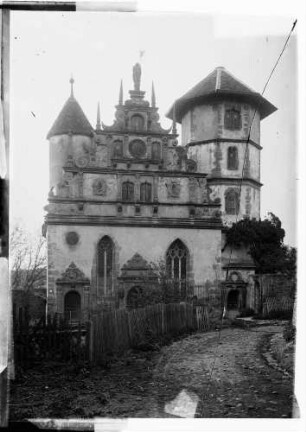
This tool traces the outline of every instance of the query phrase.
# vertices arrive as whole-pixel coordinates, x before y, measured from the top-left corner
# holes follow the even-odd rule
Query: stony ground
[[[26,373],[11,386],[11,400],[10,419],[15,420],[30,418],[82,418],[105,417],[119,418],[126,417],[182,417],[289,418],[292,414],[293,383],[292,372],[292,350],[280,350],[283,326],[278,325],[270,325],[246,329],[230,327],[219,332],[198,333],[177,341],[157,352],[140,353],[130,352],[107,369],[77,370],[72,366],[55,364],[49,364]]]

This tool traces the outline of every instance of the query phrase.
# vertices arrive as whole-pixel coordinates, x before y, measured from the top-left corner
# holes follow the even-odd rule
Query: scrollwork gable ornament
[[[71,263],[67,268],[62,274],[60,278],[58,278],[56,282],[59,284],[81,284],[88,285],[90,282],[88,278],[85,275],[74,263],[75,262],[71,262]]]

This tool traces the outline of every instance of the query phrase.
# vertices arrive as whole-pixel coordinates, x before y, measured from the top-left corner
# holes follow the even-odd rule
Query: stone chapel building
[[[87,319],[91,311],[98,307],[133,307],[136,297],[156,283],[156,278],[150,269],[150,262],[164,262],[169,279],[191,286],[195,297],[210,301],[220,308],[222,294],[229,308],[251,307],[254,296],[251,276],[254,272],[254,264],[244,250],[229,251],[224,244],[223,225],[245,217],[260,218],[260,121],[277,110],[272,104],[234,77],[220,66],[174,103],[167,116],[173,121],[171,129],[164,129],[159,122],[159,116],[153,84],[150,102],[145,99],[145,91],[141,90],[141,66],[137,63],[133,69],[134,89],[129,91],[129,99],[124,101],[122,82],[113,125],[108,126],[101,122],[99,106],[96,127],[92,127],[74,96],[73,80],[71,80],[71,94],[48,134],[50,153],[50,189],[45,226],[48,248],[47,303],[49,313],[69,314],[72,319]],[[182,126],[181,145],[178,145],[177,122]]]

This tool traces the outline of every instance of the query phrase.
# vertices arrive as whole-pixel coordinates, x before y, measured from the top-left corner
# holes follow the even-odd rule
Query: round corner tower
[[[262,148],[260,144],[260,121],[275,111],[275,107],[258,93],[254,91],[234,77],[222,67],[217,67],[215,70],[174,103],[167,116],[182,124],[182,145],[188,148],[188,156],[197,162],[198,171],[208,175],[207,179],[211,193],[211,199],[219,198],[221,202],[222,219],[226,223],[232,223],[241,218],[246,217],[260,219],[260,189],[262,185],[260,181],[260,152]]]

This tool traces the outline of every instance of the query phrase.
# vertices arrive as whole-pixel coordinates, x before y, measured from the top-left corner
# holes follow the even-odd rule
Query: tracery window
[[[231,189],[227,191],[225,195],[225,212],[230,215],[237,215],[239,212],[239,192],[236,190]]]
[[[123,155],[123,145],[122,141],[116,140],[118,141],[114,141],[113,153],[113,157],[116,158],[121,158]]]
[[[159,142],[153,142],[152,145],[152,159],[155,160],[160,160],[161,158],[161,146]]]
[[[226,109],[225,113],[224,124],[225,128],[231,130],[237,130],[241,129],[241,114],[239,109],[233,108],[229,108],[231,109]]]
[[[175,281],[186,281],[187,277],[187,268],[188,252],[186,247],[181,240],[177,239],[172,243],[167,252],[166,259],[166,265],[167,273],[168,277]]]
[[[140,185],[140,201],[145,202],[151,202],[152,200],[152,186],[150,183],[146,182]]]
[[[113,254],[114,250],[113,243],[110,237],[104,236],[98,243],[97,271],[98,275],[99,286],[102,286],[105,294],[112,289],[112,285],[113,263]]]
[[[122,184],[122,200],[125,202],[129,202],[134,201],[134,183],[130,182],[131,181],[127,181]]]
[[[138,114],[134,114],[131,118],[131,129],[135,131],[140,131],[144,129],[144,120],[142,116]]]
[[[227,168],[230,170],[237,170],[238,168],[238,151],[237,147],[229,147],[227,153]]]

